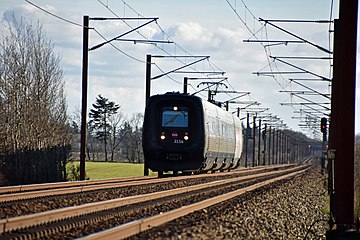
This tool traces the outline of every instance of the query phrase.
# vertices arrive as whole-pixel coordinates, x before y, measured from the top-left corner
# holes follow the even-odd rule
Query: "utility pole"
[[[333,232],[328,232],[327,236],[334,239],[347,230],[354,227],[354,171],[355,109],[356,70],[357,37],[358,5],[358,0],[348,1],[340,0],[339,9],[339,20],[335,20],[334,39],[334,59],[333,63],[334,67],[333,71],[331,115],[329,138],[329,152],[335,153],[333,161],[328,162],[330,167],[334,164],[334,189],[330,191],[330,209],[331,213],[330,228],[336,223],[336,230]]]
[[[268,165],[271,165],[271,160],[270,156],[271,148],[271,144],[272,132],[271,134],[272,130],[271,132],[272,128],[270,124],[269,129],[269,133],[268,140],[269,138],[268,142],[269,140],[268,149]]]
[[[252,140],[253,138],[252,145],[253,143],[252,150],[252,167],[255,167],[255,154],[256,138],[256,116],[253,116],[253,133]]]
[[[188,77],[184,77],[183,89],[183,93],[185,94],[189,93],[187,91],[188,81]]]
[[[284,148],[285,150],[285,134],[283,133],[282,132],[280,140],[281,146],[281,153],[280,158],[281,160],[281,164],[284,164],[284,159],[285,153]]]
[[[321,131],[323,134],[322,148],[321,165],[321,171],[323,175],[324,173],[325,168],[326,152],[327,134],[327,118],[323,117],[322,119],[321,117]]]
[[[261,125],[262,121],[261,123],[261,118],[259,118],[258,136],[258,150],[257,163],[258,167],[261,163]]]
[[[276,164],[275,163],[275,150],[276,142],[275,140],[276,130],[274,126],[272,137],[273,137],[272,140],[272,165]]]
[[[276,164],[280,164],[280,157],[279,159],[280,151],[280,130],[277,130],[276,135],[276,142],[277,140],[276,149]]]
[[[81,126],[80,161],[80,180],[85,180],[85,174],[86,142],[86,131],[87,103],[87,98],[88,76],[88,50],[89,22],[89,16],[83,16],[83,48],[82,71],[82,97],[81,122]]]
[[[248,146],[249,136],[250,130],[249,115],[251,114],[247,113],[247,125],[246,130],[245,145],[245,167],[247,167],[248,163]]]
[[[80,180],[85,180],[85,163],[86,135],[86,131],[87,99],[88,77],[88,52],[99,48],[114,41],[125,41],[129,39],[121,39],[126,35],[131,33],[155,21],[159,18],[105,18],[101,17],[89,18],[89,16],[83,16],[83,46],[82,79],[82,104],[81,135],[80,158]],[[147,22],[126,32],[111,39],[101,43],[89,48],[89,20],[97,20],[101,21],[110,20],[120,20],[124,21],[129,20],[148,20]],[[166,41],[158,41],[144,40],[140,42],[144,42],[170,43],[172,42]],[[148,90],[146,94],[151,93]],[[150,57],[150,65],[151,63],[151,55]],[[146,96],[146,100],[147,100],[149,96]],[[136,42],[137,40],[133,40]]]
[[[146,58],[146,83],[145,90],[146,88],[145,95],[145,108],[147,105],[148,101],[150,97],[151,81],[151,55],[147,55]],[[149,174],[149,170],[146,159],[144,159],[144,176],[148,176]]]
[[[147,103],[150,97],[151,81],[151,60],[152,56],[150,55],[146,55],[146,78],[145,95],[145,106],[147,106]]]
[[[266,163],[266,158],[267,142],[266,144],[267,136],[267,124],[264,125],[263,136],[262,134],[263,138],[264,145],[263,152],[263,164],[265,167]]]
[[[285,160],[284,158],[285,163],[287,163],[288,165],[289,161],[289,156],[291,151],[290,148],[290,138],[288,134],[286,132],[285,135]]]

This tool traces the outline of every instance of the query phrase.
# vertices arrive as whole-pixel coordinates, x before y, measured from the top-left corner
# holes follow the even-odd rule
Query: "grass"
[[[85,166],[86,176],[89,180],[100,179],[115,178],[124,177],[143,176],[144,172],[144,165],[142,164],[127,163],[113,162],[86,162]],[[74,165],[79,165],[79,162],[73,162]],[[150,175],[158,175],[150,171]]]

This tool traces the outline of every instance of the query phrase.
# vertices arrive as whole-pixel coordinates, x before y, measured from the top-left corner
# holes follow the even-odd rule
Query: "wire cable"
[[[114,43],[109,42],[110,45],[118,51],[128,57],[138,62],[142,63],[146,63],[145,61],[138,59],[134,57],[129,54],[128,54],[117,47],[113,44]],[[93,30],[105,41],[108,41],[108,39],[103,36],[99,31],[94,28]]]
[[[197,57],[190,53],[174,41],[165,31],[160,25],[157,21],[155,23],[163,35],[164,36],[165,36],[167,40],[173,42],[175,46],[175,48],[179,48],[180,50],[184,52],[184,56],[190,56]],[[154,46],[163,52],[168,56],[172,57],[176,60],[183,65],[186,65],[186,62],[183,61],[179,58],[173,55],[163,48],[162,48],[155,44]],[[114,16],[119,17],[119,15],[114,11],[106,4],[101,0],[97,0],[100,4],[111,12]],[[127,3],[123,0],[121,0],[124,4],[124,8],[127,7],[131,10],[137,15],[141,17],[145,17],[137,11]],[[191,66],[189,66],[189,68],[207,77],[208,77],[206,74],[202,73],[195,68]],[[140,31],[136,32],[142,37],[147,40],[149,40],[148,38],[143,35]],[[214,63],[211,63],[208,59],[209,65],[212,69],[212,65],[213,65],[220,70],[219,66],[218,68]],[[166,73],[157,64],[153,64],[163,73]],[[173,81],[179,84],[180,84],[180,82],[171,77],[167,76]],[[133,29],[133,27],[125,21],[123,21],[129,28]],[[190,84],[191,88],[193,88],[196,92],[196,89],[191,85]],[[124,11],[125,13],[125,8]]]
[[[71,24],[81,27],[83,27],[82,25],[77,23],[64,18],[50,12],[33,3],[28,0],[23,0],[26,2],[31,5],[48,14],[54,17]]]
[[[261,22],[257,20],[254,14],[252,13],[243,0],[241,1],[244,6],[245,10],[251,15],[253,19],[260,23],[261,27],[256,31],[254,32],[249,26],[246,22],[240,15],[237,10],[229,1],[230,0],[225,0],[230,7],[234,12],[238,18],[244,25],[250,33],[252,37],[259,41],[261,45],[264,49],[268,64],[267,66],[268,66],[271,72],[274,72],[269,56],[271,55],[271,51],[269,46],[267,46],[260,42],[259,38],[257,36],[258,33],[264,29],[266,37],[268,40],[268,35],[267,31],[266,24],[262,24]],[[281,84],[275,76],[273,76],[273,78],[281,88],[283,90],[285,90],[284,86]]]
[[[241,17],[237,9],[236,2],[235,0],[235,5],[231,4],[228,0],[226,0],[227,3],[234,12],[235,14],[248,30],[251,34],[250,39],[254,38],[260,42],[264,49],[267,58],[268,64],[265,68],[269,67],[270,72],[274,72],[276,68],[279,73],[279,67],[276,61],[270,61],[269,56],[271,56],[271,45],[265,45],[258,39],[257,35],[260,33],[265,32],[265,36],[266,40],[269,40],[268,33],[266,26],[266,23],[261,26],[258,31],[251,30],[247,21],[247,13],[254,19],[254,25],[253,29],[255,29],[255,22],[256,18],[247,6],[244,0],[241,0],[243,6],[245,10],[245,19]],[[292,89],[292,81],[287,81],[283,75],[279,74],[275,75],[273,73],[272,77],[283,90],[290,88]],[[331,0],[329,22],[329,49],[331,49],[331,28],[333,9],[334,0]],[[331,76],[332,70],[331,61],[331,57],[329,57],[329,76]],[[291,102],[296,102],[294,96],[290,95]],[[291,105],[294,110],[299,110],[295,106]],[[281,83],[279,77],[281,77],[281,81],[287,83],[285,84]]]
[[[71,24],[79,27],[83,28],[83,25],[77,23],[64,18],[57,15],[48,11],[41,7],[33,3],[28,0],[24,0],[24,1],[42,11],[54,17]],[[136,61],[143,63],[145,63],[145,61],[138,59],[123,51],[114,45],[115,44],[110,43],[111,46],[121,53],[130,58]],[[99,31],[94,28],[88,28],[95,31],[100,37],[106,41],[108,41]]]
[[[330,7],[329,19],[328,36],[328,45],[329,43],[328,49],[332,49],[331,41],[332,29],[331,31],[332,24],[334,1],[335,0],[331,0]],[[329,54],[329,66],[330,64],[329,71],[329,79],[332,79],[332,62],[331,57],[330,59],[331,54]]]

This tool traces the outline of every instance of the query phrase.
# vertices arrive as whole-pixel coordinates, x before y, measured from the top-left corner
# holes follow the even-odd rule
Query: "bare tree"
[[[0,151],[1,170],[13,184],[19,184],[62,181],[66,179],[66,164],[69,158],[71,137],[71,128],[67,121],[67,107],[64,89],[65,82],[63,76],[63,72],[60,66],[60,58],[53,53],[54,46],[47,37],[40,23],[28,22],[22,18],[18,20],[14,16],[8,19],[6,24],[1,26],[3,35],[0,41],[0,121],[1,144]]]
[[[118,109],[118,113],[109,117],[109,124],[111,128],[109,142],[110,152],[111,156],[110,157],[111,161],[114,161],[114,157],[116,150],[119,146],[121,142],[119,137],[121,129],[125,121],[125,119],[123,113],[119,110]]]
[[[87,142],[86,149],[87,153],[88,161],[97,161],[101,160],[101,158],[100,154],[102,150],[100,146],[101,146],[101,142],[100,141],[96,139],[96,135],[94,127],[91,123],[88,123],[87,126]]]
[[[67,111],[66,98],[64,92],[64,83],[63,72],[60,66],[60,57],[54,54],[52,41],[48,40],[40,23],[35,24],[27,22],[23,19],[17,20],[13,15],[12,19],[8,19],[7,24],[4,31],[5,35],[0,43],[0,102],[1,112],[0,116],[2,141],[5,147],[9,151],[14,151],[25,148],[30,149],[37,149],[46,148],[52,146],[69,144],[72,137],[66,124],[67,120],[66,109]]]
[[[142,144],[142,132],[143,114],[139,113],[135,113],[128,122],[125,122],[124,127],[121,134],[123,151],[124,157],[130,162],[134,163],[138,163],[143,162]]]
[[[139,113],[134,113],[130,121],[130,123],[133,129],[134,149],[135,154],[136,162],[139,163],[143,162],[142,141],[142,130],[143,118],[143,114]]]

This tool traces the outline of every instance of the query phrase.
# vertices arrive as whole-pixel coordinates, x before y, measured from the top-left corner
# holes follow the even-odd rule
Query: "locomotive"
[[[239,165],[242,151],[242,145],[243,139],[241,122],[239,118],[215,105],[199,97],[185,94],[175,93],[167,93],[165,94],[151,96],[148,101],[145,111],[143,127],[143,148],[145,160],[149,168],[162,176],[164,171],[182,172],[186,173],[193,172],[202,172],[220,170],[225,170],[235,168]]]

